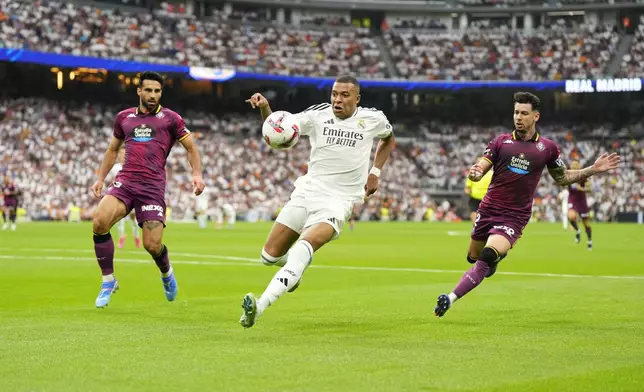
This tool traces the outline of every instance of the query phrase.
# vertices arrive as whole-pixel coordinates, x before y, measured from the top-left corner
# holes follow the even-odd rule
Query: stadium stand
[[[402,77],[414,80],[556,80],[578,78],[593,78],[600,77],[611,58],[620,36],[604,26],[586,28],[574,31],[567,29],[563,23],[558,22],[546,27],[540,27],[531,35],[505,28],[487,30],[471,29],[465,32],[447,32],[407,31],[398,33],[394,30],[385,33],[393,58]]]
[[[302,27],[288,26],[277,28],[265,23],[259,13],[235,11],[229,14],[219,10],[207,19],[165,12],[137,13],[57,2],[38,2],[34,6],[24,7],[20,1],[0,0],[0,13],[5,16],[0,31],[0,46],[50,52],[160,63],[194,65],[212,67],[234,67],[238,70],[288,75],[332,76],[341,71],[349,71],[364,78],[382,78],[395,76],[388,71],[382,50],[390,51],[401,77],[417,80],[441,79],[454,80],[544,80],[600,77],[616,48],[620,35],[607,26],[586,26],[571,30],[562,19],[536,29],[533,34],[473,21],[467,31],[450,31],[438,20],[419,21],[396,19],[394,28],[384,33],[387,48],[381,48],[370,30],[362,28],[329,29],[328,26],[347,26],[348,21],[340,17],[304,16]],[[640,67],[638,51],[641,44],[634,44],[631,67]],[[408,29],[420,29],[414,33]]]

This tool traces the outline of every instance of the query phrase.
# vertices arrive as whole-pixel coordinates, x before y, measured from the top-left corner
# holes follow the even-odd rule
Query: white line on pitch
[[[261,263],[258,259],[250,258],[216,255],[205,255],[185,253],[172,253],[173,256],[180,256],[226,260],[236,261],[234,262],[222,262],[191,260],[177,260],[173,259],[171,263],[197,265],[226,266],[236,265],[239,266],[260,266]],[[374,267],[361,266],[312,265],[310,268],[351,270],[362,271],[414,272],[427,273],[444,273],[463,274],[464,270],[425,269],[421,268]],[[592,275],[565,274],[545,273],[517,272],[499,271],[496,275],[541,277],[570,278],[588,278],[611,279],[636,280],[644,280],[644,276],[628,276]],[[93,258],[55,256],[28,256],[0,255],[0,259],[16,259],[27,260],[36,258],[43,260],[63,260],[86,261],[96,261]],[[115,257],[115,262],[138,263],[151,263],[152,261],[147,261],[139,259],[124,259]],[[67,251],[61,249],[53,250],[38,249],[38,251]],[[137,253],[141,254],[144,252],[126,251],[128,253]],[[92,250],[80,250],[86,253]],[[31,249],[20,249],[26,251]],[[239,263],[239,261],[244,261],[244,263]],[[2,250],[7,248],[0,248]]]

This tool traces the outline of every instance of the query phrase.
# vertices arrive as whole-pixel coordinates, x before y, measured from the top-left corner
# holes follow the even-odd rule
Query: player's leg
[[[8,215],[7,210],[8,212],[8,208],[3,206],[2,210],[2,214],[3,222],[2,230],[6,230],[8,227],[9,226]]]
[[[168,250],[167,246],[163,244],[163,240],[164,222],[157,220],[144,220],[142,226],[143,245],[146,250],[152,257],[160,272],[166,298],[169,301],[174,301],[178,293],[178,285],[169,258]]]
[[[132,231],[132,234],[134,238],[136,248],[140,248],[141,246],[140,229],[138,224],[136,220],[135,214],[133,212],[129,214]]]
[[[588,242],[587,241],[587,246],[588,250],[592,250],[592,230],[590,225],[590,221],[587,213],[583,214],[579,214],[581,215],[582,222],[585,228],[586,233]]]
[[[479,212],[470,238],[474,241],[485,241],[485,246],[481,250],[472,268],[464,274],[455,288],[449,295],[441,294],[438,298],[434,312],[436,316],[442,317],[457,299],[461,298],[480,284],[486,277],[490,277],[495,273],[497,266],[521,235],[523,228],[527,222],[507,217],[492,216]],[[475,244],[471,244],[472,250],[476,251]]]
[[[228,228],[230,229],[234,228],[234,226],[236,222],[236,211],[232,210],[231,210],[227,218]]]
[[[11,227],[11,230],[15,231],[16,229],[16,222],[17,212],[17,208],[15,205],[9,207],[9,219]]]
[[[120,249],[123,248],[126,239],[125,224],[127,217],[124,217],[124,218],[120,220],[117,224],[117,225],[119,236],[118,248]]]
[[[485,246],[481,251],[479,256],[473,267],[465,273],[453,291],[448,295],[443,294],[438,297],[437,304],[434,311],[436,316],[441,317],[446,313],[456,300],[460,299],[479,285],[487,277],[492,276],[496,269],[498,263],[511,248],[512,244],[505,236],[494,234],[489,237]]]
[[[137,222],[141,222],[143,245],[146,250],[152,257],[160,272],[165,295],[168,301],[172,301],[176,298],[178,291],[178,286],[173,269],[170,262],[167,246],[163,244],[163,234],[165,226],[165,220],[166,206],[163,194],[157,195],[142,194],[143,190],[141,189],[135,203],[135,210]]]
[[[96,306],[101,308],[107,306],[113,293],[118,289],[118,284],[113,274],[114,270],[113,262],[114,256],[114,244],[110,234],[110,230],[114,224],[127,215],[128,207],[123,202],[114,196],[108,194],[101,199],[93,218],[93,237],[95,253],[98,263],[101,269],[103,283],[96,301]]]
[[[561,214],[562,220],[562,224],[565,232],[568,228],[568,205],[567,201],[562,201],[561,208],[562,216]]]
[[[246,295],[243,302],[244,314],[239,322],[246,328],[253,326],[257,318],[263,314],[266,309],[274,303],[287,292],[292,291],[300,281],[304,272],[308,267],[312,260],[314,252],[333,239],[337,232],[331,224],[321,223],[317,223],[307,228],[302,234],[300,240],[297,241],[289,251],[287,263],[277,272],[259,299],[255,299],[255,296],[251,294]]]
[[[486,244],[486,240],[479,240],[471,239],[467,255],[467,261],[471,264],[475,264],[478,259],[481,252]]]
[[[284,222],[285,219],[289,219],[289,222],[294,222],[297,215],[303,215],[300,219],[303,223],[306,218],[306,213],[304,209],[297,211],[293,211],[293,216],[287,216],[292,209],[283,209],[276,221],[273,225],[262,249],[260,257],[263,264],[269,266],[277,266],[282,267],[286,264],[289,250],[300,236],[299,232],[291,228],[302,230],[298,225],[291,223]]]
[[[292,224],[290,229],[296,232],[303,219],[307,219],[303,223],[304,230],[299,239],[288,252],[287,262],[276,274],[257,302],[252,294],[247,294],[243,302],[244,314],[239,322],[246,328],[251,327],[259,316],[272,304],[285,293],[292,291],[298,286],[306,269],[310,265],[314,252],[333,239],[338,237],[345,220],[351,210],[351,206],[340,203],[327,203],[312,203],[308,207],[288,205],[283,209],[280,215],[284,221],[289,221],[284,217],[291,217],[291,223],[296,221],[298,225]],[[283,215],[286,210],[287,214]]]
[[[578,243],[580,242],[580,233],[579,228],[577,222],[577,213],[575,209],[571,208],[569,208],[568,213],[568,219],[571,226],[575,231],[575,242]]]

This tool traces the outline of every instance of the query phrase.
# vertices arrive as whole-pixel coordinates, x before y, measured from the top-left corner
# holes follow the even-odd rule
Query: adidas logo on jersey
[[[326,121],[325,120],[324,124],[334,124],[334,120],[332,119],[330,119]]]

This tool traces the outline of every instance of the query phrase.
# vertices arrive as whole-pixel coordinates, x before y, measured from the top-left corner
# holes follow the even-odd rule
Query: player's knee
[[[108,221],[104,215],[99,213],[96,213],[93,218],[93,232],[99,234],[103,234],[108,232],[111,228]]]
[[[272,249],[271,251],[268,251],[266,247],[264,247],[261,252],[260,257],[261,260],[264,265],[269,266],[275,266],[284,256],[283,254],[276,252]],[[278,255],[281,254],[280,256],[276,256],[274,255]]]
[[[497,250],[491,247],[484,247],[480,254],[479,259],[480,260],[481,260],[487,264],[491,267],[493,267],[498,261],[500,255],[499,254]]]
[[[162,242],[160,238],[149,238],[149,236],[143,238],[143,245],[147,252],[152,255],[155,256],[157,255],[161,252],[162,248]]]

